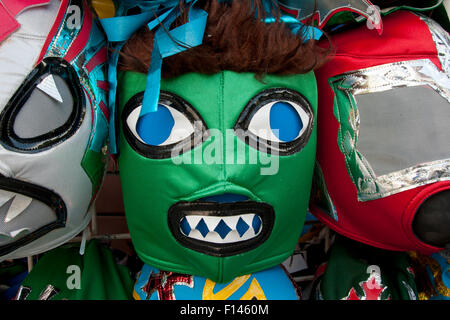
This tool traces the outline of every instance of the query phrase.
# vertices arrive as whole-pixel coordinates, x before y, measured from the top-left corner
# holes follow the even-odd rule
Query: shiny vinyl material
[[[338,116],[341,124],[350,129],[343,136],[340,147],[344,154],[354,183],[358,190],[358,200],[365,201],[381,198],[419,186],[433,182],[450,180],[450,159],[438,159],[427,163],[423,163],[392,173],[376,176],[370,164],[364,156],[358,152],[357,145],[361,121],[357,104],[358,96],[366,94],[391,90],[396,88],[426,86],[430,87],[444,99],[450,103],[450,80],[448,72],[442,72],[432,63],[428,60],[412,60],[373,67],[335,77],[332,82],[335,87],[345,93],[351,106],[350,115],[347,119],[341,117],[338,111]],[[450,52],[450,45],[446,51]],[[446,129],[444,124],[441,129]]]

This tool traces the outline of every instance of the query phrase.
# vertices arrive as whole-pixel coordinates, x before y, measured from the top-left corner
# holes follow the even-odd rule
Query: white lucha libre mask
[[[0,3],[0,15],[6,15],[12,23],[0,33],[0,260],[24,257],[50,250],[77,235],[89,223],[94,199],[103,177],[105,160],[102,150],[104,146],[107,133],[106,93],[107,87],[105,72],[106,51],[104,38],[85,0],[39,1],[13,2],[10,6]]]

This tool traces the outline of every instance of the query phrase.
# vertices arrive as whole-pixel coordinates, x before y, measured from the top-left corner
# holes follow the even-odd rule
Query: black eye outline
[[[28,75],[22,84],[7,103],[0,115],[0,143],[7,149],[20,152],[29,153],[34,153],[49,149],[51,147],[67,139],[73,135],[81,125],[85,112],[85,108],[86,100],[79,80],[79,76],[71,65],[66,61],[61,58],[51,57],[47,57]],[[22,138],[17,135],[14,130],[14,123],[18,114],[42,79],[50,75],[56,75],[62,78],[66,83],[72,96],[73,102],[73,106],[71,114],[65,123],[59,127],[47,133],[30,138]]]
[[[291,155],[302,150],[309,140],[313,130],[315,118],[314,113],[308,100],[299,92],[285,88],[270,88],[259,93],[250,100],[239,116],[233,128],[237,137],[249,145],[255,148],[261,152],[283,156]],[[309,122],[306,129],[302,135],[294,140],[289,142],[278,142],[275,146],[272,141],[260,137],[248,130],[250,122],[258,110],[270,103],[279,101],[286,101],[295,103],[302,108],[309,117]]]
[[[129,116],[134,110],[142,105],[144,95],[143,91],[136,94],[128,100],[123,109],[121,118],[124,135],[129,145],[138,153],[147,158],[156,159],[164,159],[171,158],[173,154],[179,155],[190,150],[204,142],[210,136],[205,122],[198,112],[186,101],[182,98],[175,94],[170,92],[161,90],[159,98],[160,103],[171,107],[183,114],[193,124],[194,131],[191,135],[180,141],[175,143],[159,146],[148,145],[139,140],[133,133],[127,124],[127,120]],[[196,124],[200,122],[202,124],[200,129]]]

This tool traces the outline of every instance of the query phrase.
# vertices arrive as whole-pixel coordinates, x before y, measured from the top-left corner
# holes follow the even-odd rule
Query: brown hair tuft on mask
[[[220,3],[216,0],[207,0],[203,9],[208,12],[208,19],[202,45],[188,49],[181,53],[165,58],[162,67],[162,77],[167,78],[174,77],[191,72],[211,74],[226,70],[238,72],[253,72],[259,77],[269,74],[285,75],[306,73],[322,65],[326,60],[331,51],[331,47],[323,48],[318,46],[315,40],[304,41],[301,28],[298,35],[293,34],[289,28],[278,19],[273,23],[268,24],[264,23],[264,16],[260,0],[236,0]],[[127,42],[120,53],[119,70],[147,73],[149,68],[153,43],[153,32],[146,26],[136,32]],[[175,23],[181,24],[188,14],[182,14],[182,18]],[[279,12],[274,10],[275,16],[279,18]]]

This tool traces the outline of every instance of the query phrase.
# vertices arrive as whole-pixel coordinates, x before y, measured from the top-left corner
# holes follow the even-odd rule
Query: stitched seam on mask
[[[46,36],[33,35],[27,34],[20,34],[19,33],[15,34],[16,37],[27,40],[44,40],[48,37]]]
[[[246,190],[252,195],[252,199],[255,201],[263,201],[262,199],[246,188],[235,183],[229,182],[228,181],[223,183],[223,186],[220,187],[225,191],[226,191],[228,186],[236,187],[235,186],[242,188]],[[200,194],[201,195],[203,193],[202,197],[208,195],[209,195],[211,190],[215,191],[215,186],[207,186],[196,191],[196,194]],[[179,198],[179,200],[181,200],[189,197],[193,195],[190,194]]]
[[[223,136],[225,128],[224,121],[224,94],[225,88],[224,90],[225,84],[224,85],[225,79],[225,75],[223,71],[222,71],[220,75],[219,94],[219,107],[220,111],[219,113],[219,117],[220,129]],[[227,181],[226,166],[224,162],[224,158],[222,160],[221,166],[222,180],[223,180]],[[222,153],[223,157],[225,157],[225,150],[225,141],[223,141],[222,146]]]

